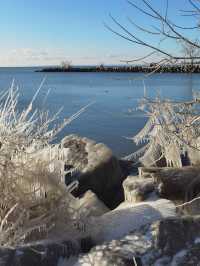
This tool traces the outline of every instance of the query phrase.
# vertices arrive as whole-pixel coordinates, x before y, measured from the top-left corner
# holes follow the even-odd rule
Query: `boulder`
[[[0,265],[3,266],[19,266],[17,265],[24,266],[56,266],[60,258],[60,257],[64,257],[68,259],[72,256],[77,256],[81,250],[81,245],[78,241],[72,240],[67,241],[59,241],[51,242],[53,241],[45,242],[39,242],[35,244],[30,244],[15,248],[6,248],[0,247]]]
[[[88,191],[87,191],[79,201],[79,208],[83,209],[81,210],[85,209],[85,212],[86,210],[88,216],[100,216],[104,214],[109,211],[110,211],[105,205],[102,201],[100,201],[96,195],[90,190]]]
[[[147,198],[150,194],[152,192],[155,190],[155,183],[153,178],[143,179],[145,178],[140,178],[137,176],[128,176],[123,182],[123,187],[124,191],[125,201],[134,203],[143,201],[147,199]]]
[[[178,210],[180,214],[185,215],[195,215],[195,216],[200,214],[200,197],[199,197],[200,195],[196,195],[198,196],[196,197],[190,201],[186,201],[185,203],[180,203],[182,204],[177,205],[177,212]]]
[[[74,179],[78,179],[79,183],[78,189],[74,193],[75,197],[80,197],[82,195],[88,190],[90,190],[94,192],[100,200],[102,200],[108,207],[112,209],[116,207],[124,199],[123,194],[122,183],[125,177],[119,163],[118,159],[113,155],[111,150],[108,147],[101,143],[96,143],[88,138],[84,138],[74,135],[69,135],[62,140],[61,145],[61,150],[66,150],[65,155],[63,159],[65,163],[65,167],[70,167],[76,169],[76,173],[75,178],[72,174],[72,182]]]
[[[68,185],[74,181],[79,180],[79,185],[77,189],[72,192],[75,197],[81,197],[86,191],[90,190],[94,192],[100,200],[104,202],[109,208],[114,208],[121,203],[124,199],[122,184],[130,169],[130,163],[123,160],[119,161],[113,154],[111,150],[105,145],[84,137],[80,137],[76,135],[68,135],[59,143],[37,151],[34,155],[33,160],[40,160],[47,161],[52,171],[57,171],[62,180],[62,182]]]
[[[127,160],[124,158],[120,159],[119,158],[119,163],[122,170],[124,176],[128,176],[129,175],[132,173],[137,174],[138,172],[138,167],[136,166],[136,162]]]
[[[200,232],[199,228],[200,224],[200,217],[193,218],[191,217],[171,217],[143,226],[138,231],[138,229],[117,240],[108,241],[94,247],[86,254],[80,254],[76,261],[69,265],[72,266],[82,266],[86,265],[91,266],[124,266],[128,265],[147,266],[195,266],[199,265],[200,257]],[[66,264],[62,264],[62,266],[69,266],[66,260]]]
[[[169,199],[191,200],[200,192],[200,166],[184,166],[186,167],[179,168],[165,167],[161,168],[157,167],[143,167],[139,168],[139,176],[143,178],[153,178],[158,186],[158,191],[161,197],[165,197]]]
[[[156,234],[155,232],[156,237],[155,239],[156,247],[161,250],[165,252],[165,254],[170,255],[172,255],[188,247],[188,243],[192,244],[196,242],[200,242],[196,240],[200,240],[200,217],[186,216],[184,217],[178,218],[180,217],[175,218],[171,218],[165,219],[157,223],[154,224],[155,228]]]
[[[173,258],[169,265],[176,266],[198,266],[200,261],[200,244],[198,243],[194,244],[190,247],[189,247],[186,249],[182,250],[173,256]]]
[[[198,266],[200,259],[200,217],[185,216],[183,217],[172,216],[148,223],[136,228],[130,232],[129,230],[120,235],[118,239],[114,239],[104,238],[104,243],[94,243],[91,238],[75,240],[40,242],[15,248],[0,248],[0,266],[28,266],[86,266],[134,266],[132,265],[142,266]],[[165,207],[163,204],[156,202],[157,210]],[[123,204],[122,209],[127,207]],[[146,210],[143,217],[145,220]]]
[[[159,199],[161,200],[143,202],[141,203],[133,204],[125,202],[121,204],[115,209],[99,217],[93,218],[88,225],[88,231],[92,237],[93,241],[98,244],[106,241],[110,241],[114,239],[120,239],[128,234],[133,231],[138,230],[143,226],[154,222],[162,219],[166,217],[172,217],[176,215],[176,210],[175,206],[171,201],[163,199]]]

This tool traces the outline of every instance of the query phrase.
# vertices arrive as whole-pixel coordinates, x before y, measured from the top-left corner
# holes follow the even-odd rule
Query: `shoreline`
[[[200,73],[200,66],[199,64],[195,65],[188,64],[182,65],[164,65],[157,69],[157,67],[151,64],[148,66],[118,66],[112,67],[108,66],[101,66],[95,67],[97,66],[85,67],[71,67],[71,66],[66,68],[60,67],[46,67],[39,70],[34,71],[37,72],[47,72],[51,73],[64,72],[66,73],[71,72],[93,72],[97,73],[99,72],[112,73],[110,72],[119,73],[170,73]]]

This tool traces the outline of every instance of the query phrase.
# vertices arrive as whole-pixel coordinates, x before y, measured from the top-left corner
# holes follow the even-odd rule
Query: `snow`
[[[98,218],[94,218],[89,226],[90,230],[93,235],[93,237],[97,243],[101,243],[105,241],[110,241],[114,239],[119,239],[123,237],[133,231],[138,229],[143,226],[168,217],[172,217],[176,215],[175,205],[171,201],[163,199],[159,199],[161,200],[145,202],[134,204],[129,203],[125,202],[120,205],[114,210],[105,214]]]

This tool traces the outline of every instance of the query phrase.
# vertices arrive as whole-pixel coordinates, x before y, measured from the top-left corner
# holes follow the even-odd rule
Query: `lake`
[[[192,98],[192,91],[200,89],[200,74],[155,74],[142,81],[144,74],[140,73],[44,73],[34,72],[37,68],[0,68],[0,91],[9,88],[13,79],[15,79],[15,84],[18,85],[21,94],[19,103],[20,107],[27,105],[45,76],[46,80],[35,103],[35,108],[42,108],[44,105],[44,99],[48,90],[50,90],[45,106],[53,115],[60,107],[64,107],[59,119],[68,117],[79,110],[82,107],[92,102],[94,102],[90,107],[68,126],[58,136],[58,141],[67,134],[74,133],[91,138],[99,142],[102,142],[109,146],[117,156],[123,156],[134,152],[137,148],[132,142],[125,137],[134,136],[144,125],[146,119],[136,114],[138,112],[130,112],[130,110],[137,107],[139,100],[144,96],[144,82],[146,87],[147,96],[154,98],[158,93],[163,97],[179,100],[187,100]]]

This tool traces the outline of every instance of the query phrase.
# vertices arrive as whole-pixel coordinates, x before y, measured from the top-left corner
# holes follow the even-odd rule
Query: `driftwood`
[[[158,188],[158,193],[162,196],[171,199],[180,199],[184,201],[186,200],[190,200],[196,196],[200,193],[200,167],[194,166],[187,166],[180,168],[176,168],[164,167],[165,168],[148,167],[150,168],[142,167],[139,169],[139,173],[140,177],[145,178],[154,178],[157,184]]]

